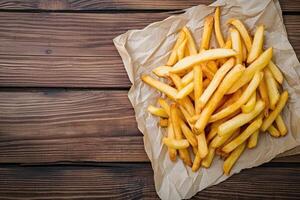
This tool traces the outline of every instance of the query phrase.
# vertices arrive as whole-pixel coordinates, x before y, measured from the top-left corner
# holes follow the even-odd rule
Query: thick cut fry
[[[257,145],[259,133],[259,130],[256,130],[250,137],[248,141],[247,146],[249,149],[256,147]]]
[[[195,132],[199,134],[199,133],[203,132],[207,124],[210,117],[215,110],[218,104],[221,100],[224,95],[228,90],[241,75],[244,71],[244,66],[240,65],[236,65],[224,78],[220,85],[212,97],[202,111],[198,120],[195,125]]]
[[[186,138],[191,145],[193,147],[197,147],[197,139],[196,137],[186,124],[181,120],[180,121],[180,126],[183,133]]]
[[[213,24],[213,20],[214,20],[213,16],[207,16],[204,20],[204,27],[202,37],[200,48],[200,52],[201,50],[205,50],[209,49],[211,36],[212,34]]]
[[[280,95],[276,85],[276,82],[271,73],[269,69],[267,67],[264,71],[265,78],[266,82],[267,89],[270,105],[270,109],[274,110],[277,103],[279,99]]]
[[[176,149],[169,147],[168,148],[169,156],[171,161],[176,161],[177,153]],[[168,134],[168,138],[173,139],[175,139],[175,135],[174,134],[173,129],[170,118],[169,120],[168,129],[167,128]]]
[[[222,65],[215,75],[210,83],[201,96],[199,101],[200,101],[201,110],[208,101],[223,79],[227,73],[234,65],[234,58],[230,58],[226,63]]]
[[[183,76],[181,80],[182,84],[183,87],[187,85],[193,81],[194,76],[194,72],[192,71],[190,71],[190,72]]]
[[[184,31],[180,31],[178,38],[171,52],[171,54],[167,62],[167,66],[171,66],[175,64],[178,61],[177,50],[180,45],[184,40],[185,39],[185,35]]]
[[[257,72],[254,76],[253,78],[240,98],[235,102],[217,113],[211,116],[210,121],[211,122],[213,122],[223,118],[229,115],[237,110],[244,104],[248,101],[252,94],[254,94],[259,84],[263,77],[263,73],[261,72]]]
[[[178,90],[181,90],[183,88],[180,76],[176,74],[172,73],[169,73],[169,76],[174,84]]]
[[[185,149],[189,147],[189,143],[188,140],[184,139],[179,140],[175,139],[167,138],[163,138],[163,143],[168,147],[175,149]]]
[[[235,29],[230,29],[230,32],[232,44],[232,48],[237,52],[236,59],[236,64],[242,64],[243,58],[242,47],[242,43],[239,32]]]
[[[207,64],[208,69],[213,73],[215,74],[218,70],[218,66],[216,62],[214,61],[208,61]]]
[[[178,103],[184,107],[188,112],[190,116],[194,116],[195,115],[195,111],[194,106],[192,102],[189,97],[186,97],[180,100],[178,100]]]
[[[203,75],[209,79],[210,80],[212,80],[214,76],[214,73],[207,67],[207,63],[201,63],[200,65],[203,72]]]
[[[244,144],[239,145],[227,158],[224,162],[223,166],[223,170],[226,175],[229,175],[231,170],[233,166],[239,158],[240,156],[243,152],[246,146],[246,143],[242,143]]]
[[[203,82],[203,89],[206,89],[208,86],[210,82],[210,81],[207,77]]]
[[[273,123],[276,118],[280,113],[283,109],[288,99],[288,92],[286,91],[284,91],[281,95],[277,104],[274,110],[270,113],[268,117],[266,118],[265,119],[261,128],[262,131],[266,131],[269,126]]]
[[[196,114],[200,114],[201,109],[199,99],[202,93],[203,87],[203,81],[202,70],[200,65],[196,65],[198,66],[195,66],[193,70],[194,70],[194,90],[195,106],[195,110]]]
[[[201,158],[199,152],[197,152],[197,153],[194,160],[192,167],[192,171],[195,172],[200,168],[201,160]]]
[[[281,134],[280,133],[272,124],[271,126],[269,126],[267,130],[271,136],[276,137],[280,137]]]
[[[268,68],[271,72],[274,77],[278,83],[282,84],[283,82],[283,76],[279,68],[278,68],[271,60],[268,65]]]
[[[264,108],[264,106],[265,106],[263,101],[259,100],[257,102],[255,107],[254,110],[249,113],[243,113],[238,115],[219,126],[218,131],[218,135],[220,135],[220,136],[228,134],[240,127],[249,122],[261,113],[261,112]]]
[[[159,124],[161,127],[168,127],[168,119],[160,119]]]
[[[158,104],[163,108],[168,115],[169,117],[170,115],[170,107],[168,103],[167,103],[165,99],[159,98],[158,100]]]
[[[171,68],[170,66],[160,66],[152,70],[152,71],[155,75],[159,77],[166,78],[168,75]]]
[[[242,54],[243,62],[246,62],[247,58],[247,51],[246,47],[244,43],[242,43]]]
[[[177,95],[177,90],[174,88],[166,84],[154,79],[151,77],[147,75],[142,75],[141,79],[146,83],[151,86],[164,93],[172,99],[175,100]]]
[[[245,71],[241,77],[230,89],[227,93],[228,94],[230,94],[237,91],[240,88],[249,82],[253,77],[256,72],[264,69],[270,61],[272,56],[272,48],[270,48],[265,51],[252,63],[247,67]]]
[[[236,55],[236,52],[234,50],[230,49],[226,49],[216,48],[217,49],[212,49],[204,51],[196,55],[192,55],[184,58],[175,64],[169,72],[178,73],[185,71],[189,69],[193,66],[202,62],[224,58],[234,56]]]
[[[223,136],[216,135],[212,141],[210,145],[213,147],[211,148],[218,148],[227,143],[227,141],[231,142],[231,140],[233,140],[236,136],[240,134],[240,130],[239,128],[236,130],[232,131],[232,132],[227,134]]]
[[[281,115],[278,115],[275,120],[277,126],[279,130],[281,136],[285,136],[287,133],[287,128],[283,120]]]
[[[254,92],[251,96],[249,100],[248,100],[246,104],[242,105],[241,108],[243,113],[247,113],[251,112],[254,108],[256,103],[256,92]]]
[[[265,109],[264,114],[266,118],[269,114],[268,115],[269,111],[269,99],[268,95],[267,88],[265,80],[265,77],[263,77],[259,85],[259,92],[260,96],[264,102],[265,104]]]
[[[252,39],[249,34],[245,26],[244,25],[240,20],[236,19],[230,19],[226,22],[232,24],[237,29],[241,35],[246,46],[248,52],[252,51],[251,50],[252,43]]]
[[[185,49],[187,41],[187,39],[185,39],[179,46],[177,50],[177,54],[178,60],[180,60],[184,57]]]
[[[176,99],[179,100],[184,98],[190,94],[194,89],[194,83],[192,82],[190,83],[179,91],[177,94]]]
[[[260,116],[259,118],[253,121],[239,136],[229,143],[222,148],[222,151],[226,152],[224,153],[229,153],[231,152],[237,147],[243,143],[256,131],[261,127],[262,123],[262,119]]]
[[[223,47],[225,45],[221,29],[220,24],[220,9],[221,8],[217,7],[214,14],[214,26],[216,38],[220,47]]]
[[[215,149],[211,147],[209,147],[207,156],[203,159],[201,165],[206,168],[209,168],[210,167],[214,157],[215,153]]]
[[[218,121],[211,124],[211,128],[206,138],[208,143],[209,142],[217,135],[218,128],[221,124],[225,122],[225,119],[222,119]]]
[[[242,95],[242,91],[240,88],[238,91],[228,97],[228,100],[220,107],[216,110],[216,114],[217,113],[226,108],[237,101],[238,101],[238,100]],[[212,121],[211,118],[212,119],[214,115],[212,116],[211,117],[210,122]]]
[[[262,25],[260,25],[256,30],[253,41],[251,49],[248,55],[247,62],[247,63],[251,63],[261,54],[263,46],[264,36],[264,26]]]
[[[167,113],[163,108],[159,108],[152,105],[149,105],[148,108],[148,112],[152,114],[153,115],[154,115],[164,118],[168,118],[168,114]]]
[[[198,153],[200,154],[200,158],[203,158],[201,159],[205,158],[208,153],[208,149],[206,140],[205,135],[205,133],[203,132],[199,135],[195,137],[197,137],[198,147]]]
[[[179,108],[184,117],[184,119],[183,120],[187,122],[189,124],[190,128],[193,128],[193,124],[189,122],[191,121],[191,116],[188,112],[184,107],[185,106],[180,105]]]
[[[182,29],[184,32],[187,39],[187,45],[189,52],[190,55],[194,55],[197,54],[197,50],[196,45],[192,36],[190,32],[187,27],[183,27],[183,29]]]

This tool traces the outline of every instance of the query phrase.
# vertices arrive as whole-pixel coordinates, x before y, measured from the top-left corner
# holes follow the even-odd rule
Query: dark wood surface
[[[153,173],[144,149],[142,135],[137,129],[133,110],[127,97],[130,84],[120,58],[112,42],[113,38],[130,29],[140,29],[153,22],[161,20],[171,15],[173,11],[204,3],[209,4],[210,0],[191,1],[125,0],[112,1],[106,0],[97,1],[79,0],[30,0],[26,1],[12,0],[0,1],[0,199],[95,199],[104,198],[133,199],[157,199],[153,181]],[[193,199],[277,199],[300,198],[300,167],[300,155],[281,158],[276,158],[272,162],[253,169],[246,170],[222,183],[197,194]],[[280,0],[290,41],[300,58],[300,0]]]

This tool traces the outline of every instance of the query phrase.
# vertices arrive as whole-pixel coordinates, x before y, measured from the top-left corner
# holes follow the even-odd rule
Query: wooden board
[[[0,199],[97,199],[101,198],[106,199],[158,199],[153,182],[153,173],[150,164],[105,164],[97,166],[79,166],[75,167],[69,166],[28,167],[6,166],[0,166]],[[233,176],[225,182],[209,188],[197,194],[193,199],[270,199],[299,199],[300,195],[299,185],[300,177],[300,168],[284,167],[266,167],[256,168],[245,170],[241,173]]]

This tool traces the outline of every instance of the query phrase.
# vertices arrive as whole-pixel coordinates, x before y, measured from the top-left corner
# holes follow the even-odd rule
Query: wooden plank
[[[116,1],[106,0],[91,0],[87,1],[73,0],[29,0],[25,1],[19,0],[3,0],[0,4],[0,9],[7,9],[28,10],[26,9],[35,10],[40,10],[38,9],[47,10],[82,10],[86,11],[95,10],[151,10],[169,10],[185,9],[196,5],[203,4],[208,5],[215,1],[211,0],[188,0],[190,1],[182,0],[167,0],[163,1],[155,0],[145,0],[141,1],[135,0],[120,0]],[[284,12],[300,12],[300,0],[280,0],[281,7]]]
[[[154,13],[150,15],[145,13],[105,14],[97,14],[27,13],[0,13],[0,86],[27,87],[80,87],[113,88],[117,87],[122,88],[130,88],[130,83],[124,69],[121,59],[112,42],[113,38],[129,29],[140,29],[152,22],[157,21],[170,15],[166,13]],[[289,35],[290,40],[299,58],[300,52],[300,29],[298,25],[300,22],[300,16],[285,16],[285,20]]]
[[[36,91],[20,92],[14,91],[8,92],[0,91],[0,163],[16,163],[29,164],[36,163],[67,162],[80,162],[84,161],[99,162],[147,162],[149,161],[144,150],[142,134],[138,131],[132,107],[127,97],[127,91],[83,91],[47,90],[45,91]],[[274,162],[300,162],[300,156],[286,158],[280,158],[280,160]]]
[[[0,166],[0,198],[3,199],[100,199],[158,199],[154,186],[153,173],[150,164],[107,164],[100,166],[80,166],[76,167],[62,166],[32,167],[12,167]],[[300,193],[299,183],[300,179],[300,169],[296,167],[259,167],[245,170],[238,174],[233,176],[224,182],[198,193],[193,199],[264,199],[268,198],[277,199],[300,199]]]

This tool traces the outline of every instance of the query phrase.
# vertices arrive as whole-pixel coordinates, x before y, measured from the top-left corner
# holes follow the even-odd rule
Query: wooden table
[[[113,38],[130,29],[140,29],[153,22],[166,18],[174,11],[202,3],[211,4],[210,0],[195,1],[127,0],[110,1],[106,0],[97,1],[69,0],[1,0],[0,6],[0,199],[108,199],[112,198],[129,199],[158,199],[155,191],[151,166],[144,150],[142,136],[137,128],[133,110],[127,98],[127,93],[130,85],[121,60],[112,42]],[[247,170],[214,187],[209,188],[195,196],[195,199],[271,199],[300,198],[300,156],[293,156],[274,160],[260,167]],[[300,0],[280,0],[290,41],[299,57],[300,53]]]

